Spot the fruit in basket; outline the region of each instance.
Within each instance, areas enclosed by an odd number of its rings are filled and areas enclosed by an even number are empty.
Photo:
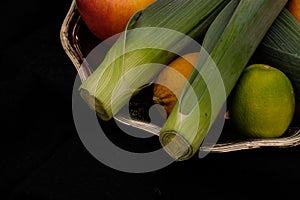
[[[238,132],[243,134],[248,137],[265,138],[273,138],[282,136],[292,121],[295,109],[295,100],[294,91],[291,82],[284,73],[277,69],[267,65],[261,64],[253,64],[245,69],[235,87],[230,95],[229,102],[229,114],[233,127],[237,129]]]
[[[180,94],[189,76],[193,69],[193,67],[196,62],[199,55],[198,51],[193,53],[189,53],[177,58],[173,61],[167,67],[162,70],[158,76],[154,85],[153,94],[153,99],[154,103],[159,104],[163,106],[166,112],[167,116],[169,115],[177,101],[177,98]]]
[[[76,4],[79,12],[83,20],[87,27],[95,36],[101,40],[104,40],[121,32],[124,31],[127,24],[130,19],[137,11],[142,9],[154,2],[156,0],[76,0]]]
[[[289,10],[294,17],[300,22],[300,0],[289,0],[288,4],[287,5],[288,10]]]

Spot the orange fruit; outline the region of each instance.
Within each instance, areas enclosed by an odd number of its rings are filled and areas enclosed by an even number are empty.
[[[198,51],[193,53],[189,53],[181,57],[176,58],[175,60],[170,63],[167,67],[162,70],[158,76],[154,85],[153,94],[153,99],[154,103],[159,104],[163,106],[168,116],[172,110],[177,101],[177,98],[180,94],[187,80],[191,73],[199,55]]]
[[[289,0],[287,6],[288,9],[293,16],[300,22],[300,0]]]
[[[229,104],[229,116],[233,126],[237,129],[238,132],[243,134],[248,137],[263,138],[273,138],[282,136],[285,132],[292,121],[295,109],[295,97],[293,88],[291,82],[284,73],[277,69],[267,65],[261,64],[253,64],[245,69],[236,85],[232,91],[228,102]]]

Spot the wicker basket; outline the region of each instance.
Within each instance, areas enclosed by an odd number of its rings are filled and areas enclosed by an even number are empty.
[[[76,6],[75,0],[74,0],[62,24],[61,28],[60,37],[62,45],[66,53],[74,65],[82,81],[86,79],[91,74],[93,70],[85,61],[85,57],[100,41],[91,34],[83,22],[80,16]],[[225,127],[217,143],[211,147],[202,147],[201,151],[217,152],[219,153],[258,148],[265,147],[273,147],[284,148],[296,146],[300,144],[300,127],[290,127],[282,137],[271,139],[248,139],[236,137],[237,134],[234,134],[232,129]],[[160,127],[147,121],[145,114],[149,111],[144,109],[147,107],[143,104],[147,103],[147,97],[148,95],[140,95],[131,100],[131,116],[127,116],[120,113],[114,116],[114,119],[126,126],[137,128],[155,135],[159,135]],[[147,87],[144,92],[147,92]],[[146,99],[138,99],[140,98],[146,98]]]

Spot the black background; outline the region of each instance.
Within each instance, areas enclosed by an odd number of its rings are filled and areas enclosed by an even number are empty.
[[[300,175],[300,147],[279,149],[275,148],[266,148],[218,154],[212,153],[202,159],[196,157],[184,162],[174,163],[160,170],[143,174],[133,174],[117,171],[106,166],[95,159],[85,148],[78,137],[73,121],[71,105],[72,101],[72,88],[76,73],[75,69],[62,48],[59,36],[60,27],[72,1],[70,0],[58,0],[46,1],[30,0],[24,1],[16,0],[9,3],[1,3],[1,62],[0,105],[1,125],[0,187],[3,199],[146,199],[175,199],[179,198],[240,199],[253,199],[261,196],[269,198],[276,197],[283,197],[287,199],[297,198]],[[119,131],[111,127],[112,132]]]

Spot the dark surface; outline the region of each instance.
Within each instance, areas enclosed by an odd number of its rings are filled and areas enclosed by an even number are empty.
[[[194,197],[212,199],[256,199],[261,195],[269,199],[275,197],[286,197],[283,199],[295,199],[299,196],[298,187],[300,180],[300,147],[281,149],[267,148],[220,154],[210,154],[201,160],[196,156],[188,161],[176,163],[157,171],[141,174],[134,174],[118,171],[110,168],[96,160],[85,148],[78,137],[73,121],[71,105],[72,101],[72,88],[76,73],[75,69],[63,50],[59,38],[60,26],[71,3],[70,0],[56,0],[44,2],[35,0],[22,1],[18,0],[7,3],[1,3],[1,71],[1,97],[0,101],[1,111],[1,133],[0,188],[3,199],[101,199],[171,199],[182,198],[186,199]],[[110,130],[117,137],[119,130],[111,125]]]

